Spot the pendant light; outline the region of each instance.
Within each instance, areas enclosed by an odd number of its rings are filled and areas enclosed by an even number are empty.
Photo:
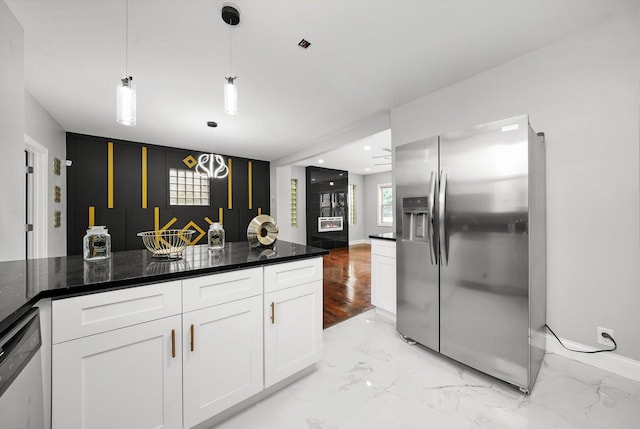
[[[133,82],[133,77],[128,75],[128,0],[125,0],[126,6],[126,18],[125,41],[125,75],[117,86],[117,122],[123,125],[130,126],[136,126],[136,91]]]
[[[224,93],[225,97],[225,113],[229,115],[236,115],[238,108],[236,76],[231,76],[232,65],[231,58],[231,27],[238,25],[240,21],[240,13],[235,7],[227,5],[222,7],[222,18],[224,22],[228,24],[230,29],[229,34],[229,75],[225,77],[225,89]]]

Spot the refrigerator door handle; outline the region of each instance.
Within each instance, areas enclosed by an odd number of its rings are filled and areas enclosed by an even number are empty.
[[[443,168],[440,173],[440,187],[438,199],[439,201],[439,232],[440,254],[440,260],[441,266],[448,266],[448,248],[446,236],[445,220],[446,216],[446,197],[447,177],[447,173]]]
[[[434,229],[435,217],[435,205],[436,179],[436,172],[432,171],[430,175],[430,192],[428,198],[428,235],[430,258],[432,265],[437,265],[437,254],[435,246],[435,233]]]

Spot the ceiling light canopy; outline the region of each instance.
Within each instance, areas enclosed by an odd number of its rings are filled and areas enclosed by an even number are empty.
[[[133,77],[128,75],[128,0],[125,0],[125,74],[124,78],[121,78],[117,86],[117,109],[116,121],[120,124],[128,126],[136,126],[136,91],[133,82]]]
[[[238,110],[237,88],[237,84],[236,82],[237,76],[232,76],[231,37],[231,28],[238,25],[240,21],[240,12],[234,7],[226,4],[222,9],[221,16],[223,21],[228,24],[230,29],[229,36],[229,75],[225,77],[225,89],[224,93],[225,97],[225,113],[229,115],[236,115]]]

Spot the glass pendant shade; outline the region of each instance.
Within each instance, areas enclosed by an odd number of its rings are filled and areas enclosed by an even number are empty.
[[[225,113],[229,115],[236,115],[238,110],[237,90],[236,77],[225,77],[226,82],[225,85]]]
[[[117,88],[117,122],[127,126],[136,126],[136,92],[132,82],[133,78],[131,77],[124,77],[121,81]]]

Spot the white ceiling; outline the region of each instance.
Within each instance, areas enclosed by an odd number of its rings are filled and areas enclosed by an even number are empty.
[[[232,30],[233,74],[238,75],[239,115],[232,117],[223,113],[223,82],[229,71],[229,27],[219,18],[223,0],[129,0],[129,70],[138,88],[137,127],[125,127],[115,122],[115,87],[125,72],[125,0],[5,0],[25,30],[25,76],[27,89],[67,131],[270,160],[300,151],[324,136],[381,111],[387,110],[568,36],[583,29],[626,13],[638,4],[637,0],[266,0],[239,0],[234,3],[241,11],[241,24]],[[296,45],[302,37],[313,43],[307,51]],[[211,129],[204,124],[213,119],[220,127]]]
[[[311,165],[315,166],[349,171],[351,173],[362,175],[366,175],[389,171],[391,170],[391,130],[385,130],[330,151],[318,156],[305,159],[295,163],[294,165],[305,166]]]

